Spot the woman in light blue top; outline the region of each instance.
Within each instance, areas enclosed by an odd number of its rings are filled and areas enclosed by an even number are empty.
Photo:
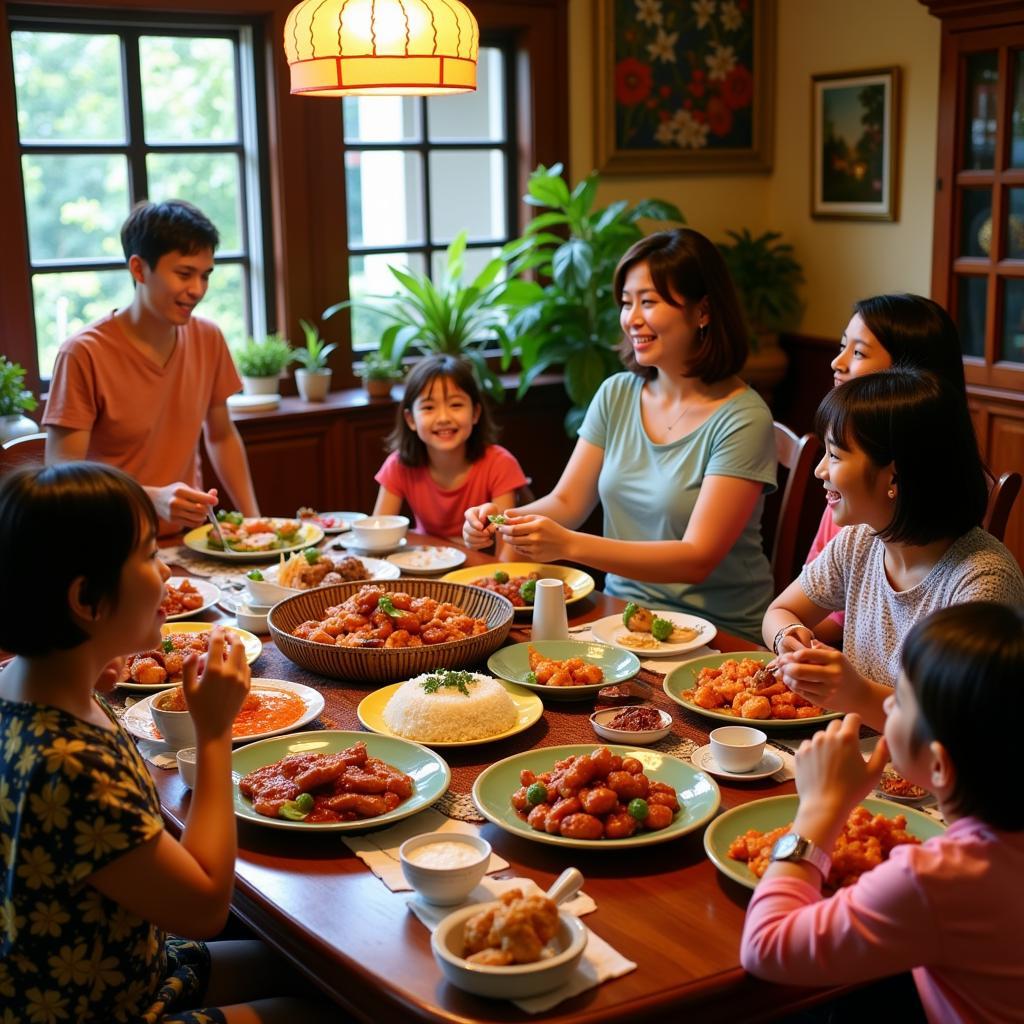
[[[535,561],[570,560],[607,571],[607,592],[652,606],[675,608],[705,616],[730,632],[759,640],[759,622],[772,596],[772,575],[761,545],[760,521],[765,490],[774,490],[777,464],[771,414],[762,400],[736,376],[748,353],[747,336],[731,280],[716,247],[697,231],[682,229],[650,235],[628,250],[616,270],[613,289],[620,300],[624,338],[619,352],[629,372],[606,379],[587,412],[574,453],[552,494],[509,512],[497,530],[518,555]],[[484,547],[494,538],[486,517],[497,509],[488,504],[468,509],[462,535],[469,546]],[[577,532],[600,497],[604,512],[604,537]]]

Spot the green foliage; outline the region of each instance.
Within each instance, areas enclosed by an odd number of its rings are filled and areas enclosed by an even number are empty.
[[[240,374],[249,377],[277,377],[282,371],[297,355],[288,342],[277,334],[268,334],[261,342],[250,337],[242,344],[235,347],[232,354]]]
[[[522,397],[536,377],[555,365],[563,366],[565,387],[574,405],[565,419],[568,433],[575,434],[589,403],[605,378],[622,368],[615,349],[621,336],[618,298],[611,293],[614,268],[629,247],[645,235],[637,222],[643,219],[684,223],[684,216],[674,205],[658,200],[644,200],[632,206],[623,200],[595,210],[593,205],[599,182],[596,171],[570,189],[563,177],[561,163],[548,168],[540,165],[530,177],[525,203],[548,210],[533,218],[522,237],[507,244],[502,254],[518,274],[533,271],[546,283],[532,286],[534,298],[509,323],[510,343],[506,346],[505,365],[518,355],[523,372],[518,396]]]
[[[780,232],[766,232],[755,238],[747,228],[740,232],[726,231],[733,243],[720,243],[718,247],[729,270],[755,344],[757,336],[781,331],[795,325],[802,310],[796,286],[803,282],[802,266],[795,258],[791,244],[778,242]]]
[[[300,318],[300,325],[303,331],[305,339],[305,348],[295,350],[294,358],[307,372],[318,372],[327,368],[327,360],[330,354],[337,348],[336,344],[326,344],[319,334],[318,328],[308,321]]]
[[[362,362],[355,365],[355,370],[362,380],[400,380],[404,374],[403,367],[392,359],[385,356],[379,351],[372,351],[367,353]]]
[[[396,366],[409,350],[430,354],[448,354],[461,356],[471,363],[481,387],[495,400],[502,401],[504,393],[500,379],[487,364],[484,351],[496,338],[506,352],[512,349],[507,327],[510,318],[536,300],[541,290],[535,283],[515,279],[512,272],[513,256],[503,254],[490,260],[469,284],[463,281],[467,234],[462,231],[447,249],[444,269],[439,281],[434,282],[425,274],[388,267],[398,286],[393,295],[372,295],[335,304],[323,312],[325,319],[345,308],[369,309],[385,317],[389,323],[381,335],[379,349],[382,358]]]
[[[18,415],[25,412],[32,412],[37,406],[37,401],[30,391],[23,388],[26,371],[20,364],[11,362],[4,356],[0,354],[0,416]]]

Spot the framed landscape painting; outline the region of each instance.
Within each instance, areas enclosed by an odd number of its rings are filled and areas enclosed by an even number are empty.
[[[595,113],[595,164],[602,173],[638,174],[770,171],[772,158],[773,70],[776,0],[596,0]]]
[[[897,219],[897,131],[899,112],[899,68],[885,69],[812,76],[812,217],[820,218],[855,219],[893,221]]]

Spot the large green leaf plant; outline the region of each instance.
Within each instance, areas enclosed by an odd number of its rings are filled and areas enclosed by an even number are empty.
[[[443,271],[438,282],[431,281],[427,275],[388,266],[398,288],[392,295],[376,294],[337,303],[325,310],[323,316],[327,318],[347,307],[359,307],[375,311],[391,322],[381,334],[379,346],[380,359],[396,366],[410,350],[432,355],[440,353],[462,356],[471,363],[481,386],[494,400],[501,401],[505,393],[500,378],[487,364],[486,350],[498,343],[505,352],[511,349],[511,341],[507,332],[510,319],[539,296],[539,285],[514,277],[511,255],[499,255],[490,260],[470,282],[463,282],[467,234],[462,231],[448,247]]]
[[[530,177],[525,203],[546,210],[534,217],[521,238],[507,244],[503,251],[519,275],[532,270],[543,283],[534,285],[532,297],[514,316],[505,335],[505,366],[517,355],[523,372],[518,396],[522,397],[536,378],[551,367],[561,365],[572,406],[566,418],[566,430],[574,436],[593,397],[606,377],[622,369],[615,349],[621,337],[618,298],[611,293],[614,268],[630,246],[645,235],[638,222],[644,219],[684,224],[683,214],[672,204],[653,198],[632,204],[622,199],[603,208],[593,208],[600,178],[595,171],[570,190],[560,163],[548,168],[540,165]]]

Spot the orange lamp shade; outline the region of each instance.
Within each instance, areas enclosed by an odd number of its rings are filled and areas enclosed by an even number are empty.
[[[304,0],[292,9],[285,23],[284,46],[291,76],[291,93],[332,97],[348,95],[429,95],[475,91],[480,29],[471,11],[458,0]]]

